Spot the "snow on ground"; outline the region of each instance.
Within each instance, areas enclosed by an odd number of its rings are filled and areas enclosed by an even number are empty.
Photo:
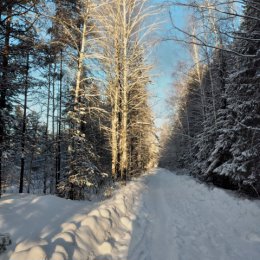
[[[0,260],[40,260],[44,259],[57,260],[85,260],[89,259],[102,260],[117,259],[140,260],[192,260],[196,259],[205,260],[260,260],[260,202],[238,198],[218,188],[211,189],[188,176],[174,174],[164,169],[157,169],[152,172],[130,183],[115,194],[111,199],[98,203],[69,201],[52,196],[16,195],[5,195],[0,201],[0,233],[10,233],[13,243],[8,249],[6,253],[0,255]]]
[[[0,201],[0,233],[11,233],[12,245],[8,247],[8,251],[4,254],[0,254],[0,260],[43,260],[47,259],[54,260],[60,260],[115,259],[123,259],[127,253],[128,246],[131,236],[132,225],[138,206],[138,201],[137,197],[140,193],[141,183],[132,181],[128,186],[121,189],[119,193],[102,203],[93,203],[85,201],[73,201],[62,199],[51,195],[45,196],[25,195],[5,195]]]
[[[157,260],[161,259],[170,260],[260,260],[260,203],[237,198],[218,188],[210,189],[203,184],[199,184],[192,177],[185,175],[176,175],[164,169],[157,169],[154,175],[146,176],[146,183],[147,189],[143,196],[142,200],[143,204],[141,210],[147,221],[142,220],[138,214],[137,221],[133,224],[132,241],[130,247],[128,259],[134,260],[151,259]],[[142,228],[140,228],[138,223],[143,223]]]

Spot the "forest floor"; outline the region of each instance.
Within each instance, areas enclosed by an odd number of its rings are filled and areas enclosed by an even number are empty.
[[[6,194],[0,201],[0,233],[10,233],[12,242],[5,253],[0,255],[0,260],[41,260],[45,259],[58,260],[85,260],[89,259],[104,260],[115,259],[146,260],[192,260],[196,259],[205,260],[260,260],[260,202],[238,197],[232,193],[218,188],[208,187],[197,182],[189,176],[174,174],[164,169],[156,169],[142,177],[134,180],[119,190],[109,199],[101,202],[71,201],[52,196],[20,195]]]

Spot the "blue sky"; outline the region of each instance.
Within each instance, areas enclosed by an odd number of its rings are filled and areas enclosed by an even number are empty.
[[[153,79],[153,83],[150,88],[151,94],[151,103],[155,116],[155,120],[156,126],[160,127],[167,119],[169,115],[169,108],[166,101],[169,96],[173,95],[174,90],[173,85],[174,78],[173,78],[172,74],[176,71],[178,62],[187,59],[187,52],[186,48],[175,42],[171,41],[163,41],[158,44],[155,48],[152,55],[152,59],[154,62],[155,67],[152,74],[154,74]],[[171,9],[172,16],[176,24],[181,27],[185,26],[186,22],[188,19],[188,14],[186,8],[175,7]],[[160,27],[157,33],[159,37],[163,37],[167,35],[171,29],[171,24],[168,12],[170,10],[166,9],[160,14],[159,19],[165,21]],[[163,2],[163,0],[154,0],[153,2],[159,4]]]
[[[171,41],[165,41],[159,43],[154,49],[151,56],[151,60],[154,64],[154,69],[152,72],[152,79],[153,83],[149,89],[151,93],[151,98],[150,103],[154,112],[156,126],[159,127],[166,121],[169,116],[169,108],[166,101],[169,96],[173,95],[174,90],[173,85],[174,79],[172,75],[178,68],[176,67],[179,61],[183,61],[187,56],[187,52],[186,48],[175,42]],[[156,38],[162,38],[168,34],[171,29],[171,24],[168,12],[169,11],[166,7],[159,15],[158,20],[163,21],[159,28],[156,32]],[[181,27],[185,26],[188,17],[187,8],[176,7],[175,8],[171,8],[172,16],[176,24]],[[161,5],[165,0],[151,0],[152,3]],[[39,108],[37,105],[33,107],[38,112]]]

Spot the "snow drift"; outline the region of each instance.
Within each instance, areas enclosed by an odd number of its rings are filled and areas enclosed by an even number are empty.
[[[122,259],[127,255],[128,245],[130,241],[133,221],[138,208],[138,202],[137,197],[140,194],[141,182],[132,182],[111,199],[101,203],[80,202],[67,200],[48,195],[49,196],[21,195],[4,195],[0,202],[0,230],[7,230],[11,235],[13,241],[13,245],[9,247],[7,252],[0,255],[0,260],[46,260],[44,259],[55,260],[118,259]]]
[[[185,175],[176,175],[164,169],[157,169],[145,176],[131,182],[125,187],[121,189],[110,199],[102,202],[72,201],[50,196],[20,195],[5,195],[0,201],[0,233],[11,233],[12,245],[8,247],[6,252],[0,255],[0,260],[107,260],[111,259],[146,260],[157,260],[161,259],[170,260],[192,260],[196,259],[205,260],[260,260],[260,202],[236,197],[230,193],[217,188],[209,188],[203,184],[198,183],[190,177]]]

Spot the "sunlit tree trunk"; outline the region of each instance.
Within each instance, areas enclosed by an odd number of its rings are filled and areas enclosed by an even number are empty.
[[[121,159],[120,168],[121,178],[122,180],[127,177],[128,165],[128,56],[127,58],[128,45],[127,47],[128,42],[127,21],[127,11],[126,0],[122,0],[122,10],[122,25],[123,44],[122,49],[123,47],[122,68],[122,75],[123,73],[122,80],[121,90],[122,92],[122,118],[121,137],[121,141],[120,145],[121,151]]]
[[[83,68],[83,63],[85,56],[86,39],[87,31],[87,23],[88,21],[86,17],[84,17],[83,26],[81,37],[81,42],[80,51],[78,57],[78,61],[76,79],[75,90],[75,94],[74,103],[75,103],[74,110],[77,106],[77,105],[80,93],[80,88],[82,76]],[[88,10],[87,10],[85,15],[87,16],[88,14]]]

